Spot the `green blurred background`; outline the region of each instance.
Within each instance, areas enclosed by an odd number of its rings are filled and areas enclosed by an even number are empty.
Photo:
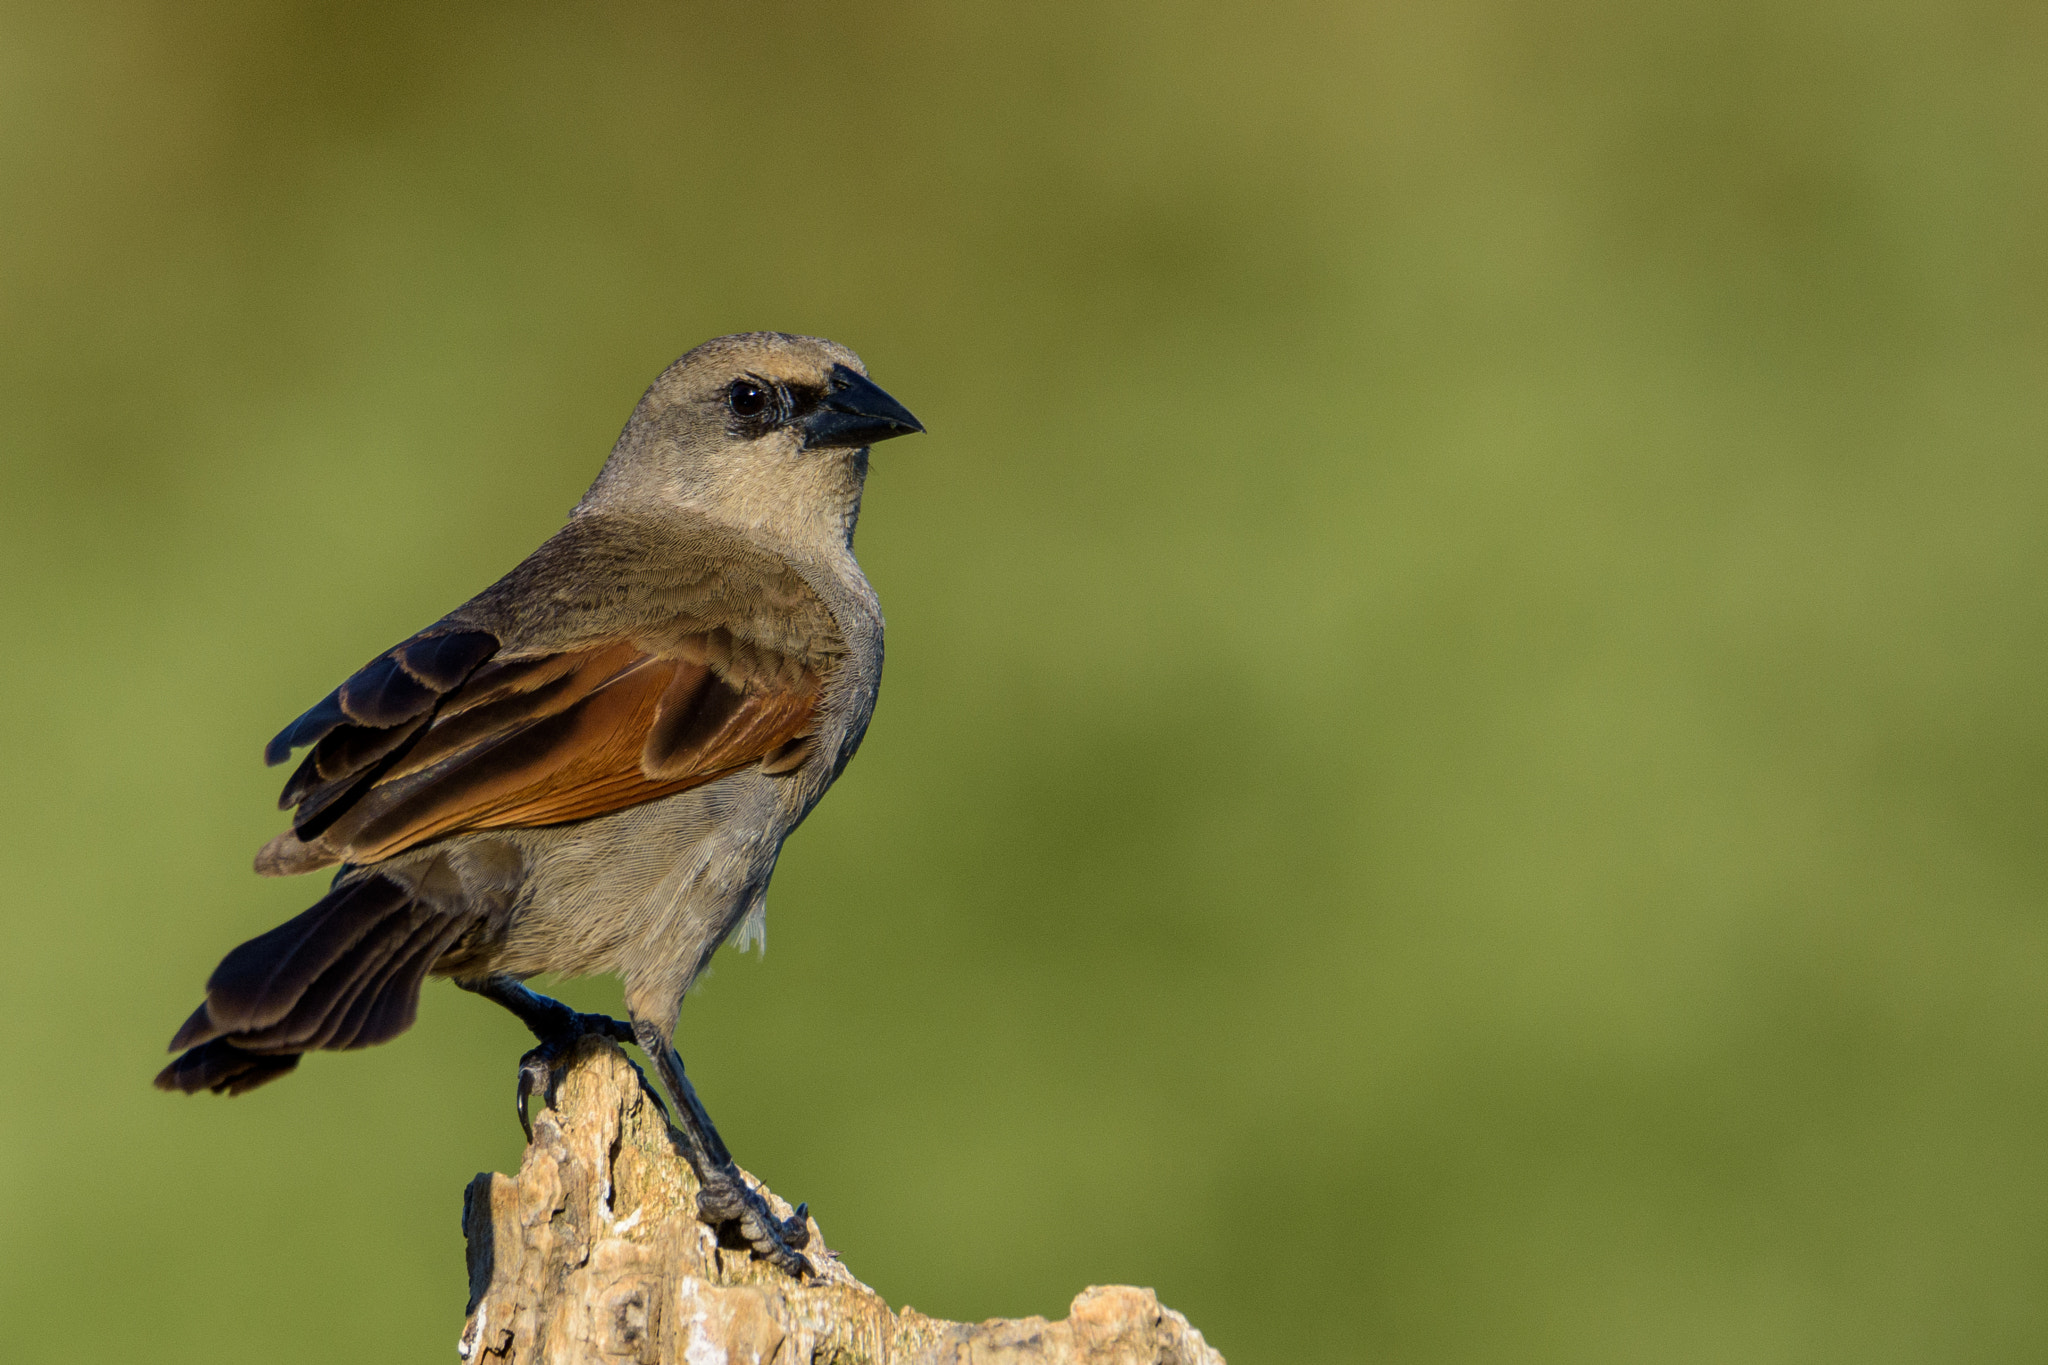
[[[727,956],[685,1009],[680,1046],[741,1159],[794,1199],[890,1301],[951,1317],[1059,1313],[1088,1282],[1152,1284],[1235,1362],[2007,1361],[2048,1359],[2048,630],[2048,11],[2037,4],[1431,0],[1214,6],[181,4],[0,6],[0,624],[13,651],[0,718],[7,1102],[0,1104],[0,1328],[8,1360],[451,1360],[464,1297],[459,1201],[472,1173],[517,1165],[511,1018],[437,984],[413,1033],[232,1103],[153,1093],[162,1047],[223,951],[303,907],[318,889],[247,872],[279,818],[261,742],[352,667],[494,578],[559,524],[652,375],[701,338],[751,327],[822,333],[851,344],[933,433],[879,450],[859,550],[890,614],[889,676],[865,752],[782,861],[765,962]]]

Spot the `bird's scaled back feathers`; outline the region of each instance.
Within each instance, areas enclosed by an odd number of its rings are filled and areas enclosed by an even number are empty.
[[[431,839],[466,830],[558,824],[606,813],[705,783],[757,763],[770,772],[791,771],[809,759],[808,730],[822,685],[844,648],[832,615],[787,562],[731,532],[671,511],[658,520],[602,511],[578,517],[499,583],[427,630],[371,661],[271,741],[265,757],[279,763],[296,747],[313,746],[283,790],[281,806],[297,806],[293,830],[271,841],[257,857],[258,871],[286,875],[340,862],[375,862]]]

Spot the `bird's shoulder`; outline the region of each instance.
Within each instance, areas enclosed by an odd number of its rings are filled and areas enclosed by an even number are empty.
[[[487,631],[500,641],[500,653],[525,654],[565,649],[608,638],[635,640],[656,654],[692,653],[708,639],[728,638],[737,645],[818,677],[829,672],[846,650],[845,632],[827,603],[788,557],[737,529],[683,508],[656,513],[597,511],[577,516],[498,581],[447,616],[430,631]]]

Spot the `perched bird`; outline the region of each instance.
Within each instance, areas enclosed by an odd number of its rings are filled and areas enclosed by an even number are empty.
[[[541,1040],[518,1070],[518,1114],[567,1046],[588,1030],[638,1044],[649,1058],[701,1187],[700,1212],[713,1225],[734,1224],[757,1254],[801,1275],[805,1219],[778,1220],[743,1180],[686,1077],[671,1040],[683,997],[720,943],[761,906],[782,845],[852,758],[871,719],[883,661],[883,616],[851,547],[873,443],[924,428],[869,378],[855,353],[823,339],[754,332],[706,341],[665,370],[639,402],[610,456],[564,527],[496,584],[358,670],[268,744],[269,764],[309,747],[280,797],[293,825],[257,854],[258,873],[288,875],[339,866],[329,892],[300,916],[232,950],[208,979],[205,1001],[176,1033],[159,1088],[237,1094],[282,1076],[306,1050],[358,1048],[393,1038],[412,1024],[424,977],[443,976],[512,1010]],[[631,1023],[577,1013],[521,984],[536,973],[620,975]]]

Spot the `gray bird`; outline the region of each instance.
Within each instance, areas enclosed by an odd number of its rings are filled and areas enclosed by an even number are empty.
[[[826,340],[755,332],[707,341],[667,368],[641,399],[602,470],[563,528],[497,583],[360,669],[268,744],[271,765],[310,745],[281,795],[293,825],[257,854],[258,873],[285,876],[339,865],[330,891],[303,914],[231,951],[208,980],[206,998],[169,1044],[179,1055],[155,1080],[160,1089],[238,1094],[285,1074],[308,1049],[350,1049],[390,1040],[412,1024],[424,977],[443,976],[512,1010],[541,1041],[521,1062],[515,1095],[520,1117],[566,1047],[587,1031],[637,1043],[650,1059],[702,1189],[699,1212],[713,1225],[734,1224],[757,1254],[802,1275],[805,1213],[780,1221],[739,1175],[671,1045],[682,999],[720,943],[761,908],[782,845],[852,758],[870,721],[883,662],[883,615],[851,549],[872,443],[924,428],[869,378],[855,353]],[[536,973],[620,975],[631,1024],[575,1012],[521,984]]]

